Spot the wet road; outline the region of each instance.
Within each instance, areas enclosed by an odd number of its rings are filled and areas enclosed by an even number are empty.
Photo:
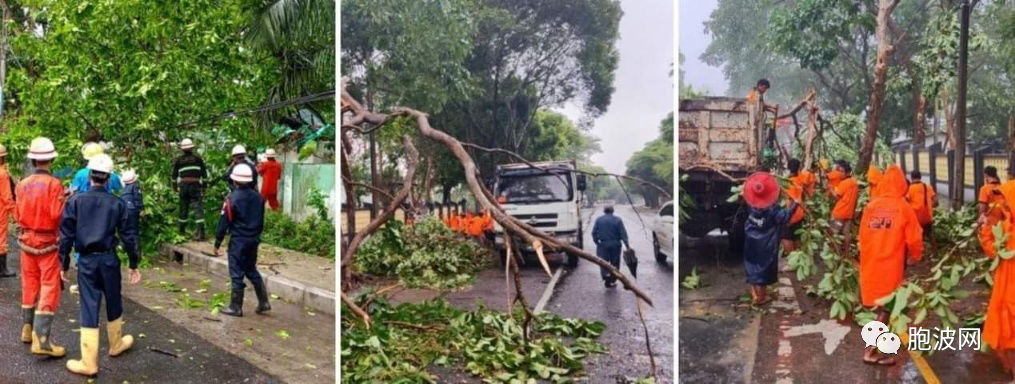
[[[618,377],[636,378],[649,376],[651,372],[650,363],[646,347],[644,330],[639,320],[635,297],[621,287],[605,288],[600,275],[599,267],[591,263],[582,261],[575,270],[565,272],[546,308],[550,312],[560,315],[604,322],[608,326],[599,340],[609,347],[609,354],[595,355],[585,365],[591,383],[614,383]],[[658,263],[654,260],[650,227],[655,217],[654,211],[640,211],[644,228],[631,206],[616,206],[616,213],[624,222],[629,238],[639,260],[638,277],[636,282],[654,301],[654,308],[642,304],[660,383],[671,383],[673,379],[673,262]],[[585,249],[594,254],[595,250],[591,236],[591,225],[586,225]],[[597,207],[594,211],[589,210],[593,220],[602,214],[602,207]],[[627,267],[621,262],[621,269],[628,274]]]
[[[803,383],[822,382],[865,383],[915,383],[1006,382],[1011,378],[1005,375],[995,355],[966,349],[961,351],[941,351],[923,357],[919,366],[904,345],[900,353],[900,364],[890,367],[864,365],[861,359],[864,344],[857,325],[850,319],[839,321],[828,319],[829,304],[807,295],[805,286],[788,272],[780,272],[780,282],[773,285],[771,290],[778,299],[762,310],[754,310],[740,303],[740,298],[747,295],[741,255],[729,252],[724,237],[717,236],[698,239],[681,238],[679,272],[681,280],[695,268],[702,281],[702,288],[691,290],[680,288],[679,319],[680,348],[678,360],[682,383]]]
[[[99,373],[94,383],[168,383],[275,383],[281,381],[247,362],[214,345],[129,299],[124,298],[124,332],[135,336],[135,343],[131,350],[116,358],[109,358],[105,326],[105,311],[101,309]],[[37,357],[29,353],[29,345],[20,341],[21,320],[20,310],[21,292],[20,277],[0,280],[0,360],[0,383],[85,383],[88,379],[73,374],[65,369],[67,359],[80,357],[78,330],[79,306],[78,296],[64,290],[51,335],[55,343],[67,348],[67,356],[60,358]],[[19,269],[18,258],[12,257],[8,266]],[[16,254],[16,244],[11,244],[12,255]],[[156,351],[163,351],[177,356],[175,357]]]

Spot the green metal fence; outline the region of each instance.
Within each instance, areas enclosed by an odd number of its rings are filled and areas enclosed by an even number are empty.
[[[336,164],[318,164],[284,163],[282,181],[280,187],[279,196],[283,213],[296,220],[302,220],[317,214],[315,208],[308,204],[312,190],[315,189],[324,195],[329,214],[329,218],[334,219],[338,195],[336,187]]]

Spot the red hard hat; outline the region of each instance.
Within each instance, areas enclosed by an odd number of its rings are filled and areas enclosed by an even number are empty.
[[[744,185],[743,192],[743,196],[748,205],[757,209],[763,209],[772,206],[778,199],[781,192],[774,176],[766,172],[757,172],[748,177]]]

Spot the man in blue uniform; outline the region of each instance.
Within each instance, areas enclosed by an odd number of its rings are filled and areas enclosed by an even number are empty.
[[[80,324],[80,343],[82,358],[78,360],[68,360],[67,369],[81,375],[92,376],[98,373],[99,331],[99,308],[103,295],[106,300],[107,328],[110,356],[118,356],[131,347],[134,341],[132,336],[122,334],[123,317],[120,261],[116,253],[116,247],[120,241],[129,256],[129,283],[136,284],[142,279],[137,269],[139,260],[139,250],[136,231],[129,227],[127,207],[123,200],[107,192],[107,184],[110,180],[114,161],[107,155],[101,154],[93,157],[88,164],[92,188],[88,192],[76,194],[66,203],[60,223],[60,241],[59,252],[62,265],[61,279],[67,281],[66,273],[70,266],[70,252],[72,248],[79,251],[81,256],[78,262],[78,278],[81,305]]]
[[[140,234],[140,217],[144,208],[143,197],[140,185],[137,180],[137,175],[135,170],[128,170],[124,172],[123,181],[125,185],[121,198],[123,199],[127,207],[128,215],[128,225],[135,233]]]
[[[237,164],[248,164],[252,169],[256,169],[256,165],[247,158],[247,152],[244,146],[240,145],[235,145],[231,152],[232,162],[222,177],[232,191],[236,189],[236,186],[232,177],[233,171]],[[256,190],[258,179],[258,175],[255,171],[252,178],[251,184]]]
[[[214,247],[214,255],[219,256],[219,250],[227,231],[231,234],[228,250],[228,261],[230,276],[232,283],[232,297],[228,307],[219,311],[224,315],[242,317],[242,308],[245,285],[244,278],[248,279],[253,285],[258,301],[256,313],[261,314],[271,309],[264,281],[256,268],[258,248],[264,220],[264,202],[260,195],[254,188],[254,168],[243,163],[233,167],[230,178],[237,188],[227,196],[218,225]]]
[[[180,234],[186,236],[186,226],[189,220],[190,209],[193,208],[196,231],[196,239],[203,242],[205,238],[203,199],[203,195],[208,176],[207,169],[203,160],[200,156],[194,153],[194,143],[190,138],[182,140],[179,147],[184,153],[176,159],[173,166],[171,177],[171,182],[174,192],[178,192],[180,200],[178,221]]]
[[[597,256],[607,261],[615,268],[620,268],[620,257],[623,246],[630,249],[628,238],[625,227],[622,220],[618,217],[614,216],[614,209],[612,205],[609,205],[604,208],[604,215],[597,218],[594,224],[592,233],[593,239],[596,245]],[[607,288],[611,288],[615,285],[616,279],[607,269],[601,267],[601,275]]]
[[[86,166],[77,171],[73,177],[70,189],[72,194],[88,192],[91,188],[90,177],[90,171],[87,167],[87,163],[96,156],[104,153],[103,147],[98,143],[94,142],[90,142],[83,145],[81,152]],[[122,187],[121,179],[117,173],[112,172],[110,180],[106,184],[106,191],[110,193],[117,193]],[[80,256],[78,252],[75,252],[73,262],[76,264]],[[78,288],[76,284],[70,288],[72,293],[76,292]]]

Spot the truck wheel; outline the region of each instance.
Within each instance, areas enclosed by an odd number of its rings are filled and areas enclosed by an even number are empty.
[[[579,260],[579,256],[575,254],[569,252],[568,254],[567,252],[567,267],[573,269],[577,267]]]
[[[655,234],[653,234],[653,248],[656,261],[660,263],[665,263],[667,259],[667,256],[661,252],[659,243],[657,238]]]

